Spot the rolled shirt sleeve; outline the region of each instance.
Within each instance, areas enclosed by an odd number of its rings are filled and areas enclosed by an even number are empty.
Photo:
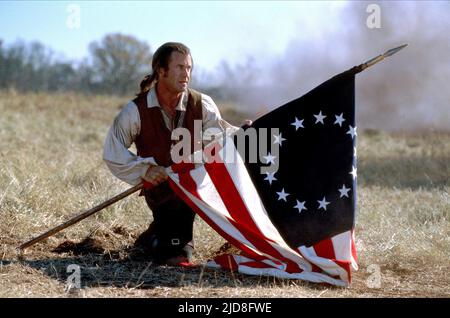
[[[153,157],[143,158],[135,154],[128,149],[132,144],[140,132],[140,119],[138,109],[134,102],[129,102],[116,117],[105,139],[103,154],[103,159],[112,173],[121,180],[131,185],[135,185],[139,183],[146,172],[150,164],[156,165],[156,161]]]
[[[202,94],[203,120],[203,135],[206,143],[215,138],[212,137],[222,133],[229,132],[231,133],[239,129],[238,127],[232,125],[223,119],[217,106],[210,96]]]

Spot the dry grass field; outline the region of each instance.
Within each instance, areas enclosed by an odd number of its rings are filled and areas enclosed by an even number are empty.
[[[450,291],[450,133],[391,134],[377,131],[362,132],[358,137],[358,211],[356,233],[360,269],[354,273],[352,285],[347,289],[264,277],[254,277],[202,268],[182,269],[155,265],[129,258],[128,251],[134,240],[149,224],[152,216],[143,199],[135,194],[28,249],[22,256],[16,249],[21,243],[61,223],[81,211],[89,208],[125,190],[129,186],[114,178],[102,161],[103,140],[115,115],[127,100],[113,97],[93,97],[70,94],[21,94],[11,91],[0,94],[0,297],[283,297],[450,297]],[[195,229],[196,246],[195,261],[201,265],[216,253],[225,241],[197,217]],[[81,289],[68,288],[71,264],[79,265]],[[235,123],[240,123],[239,113],[224,109],[224,117]],[[78,243],[86,239],[83,251],[69,247],[71,242]],[[65,249],[54,250],[63,242],[69,248]]]

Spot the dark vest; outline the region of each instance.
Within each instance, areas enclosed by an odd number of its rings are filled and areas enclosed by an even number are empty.
[[[141,157],[153,157],[159,166],[168,167],[173,163],[170,156],[171,145],[175,142],[171,140],[171,131],[166,127],[161,109],[157,107],[148,108],[147,101],[148,91],[135,98],[133,102],[137,105],[140,117],[141,125],[140,133],[135,141],[137,149],[137,155]],[[198,120],[202,121],[202,109],[201,94],[194,90],[188,88],[188,98],[184,120],[181,126],[189,130],[191,138],[191,152],[194,148],[194,120]],[[178,121],[181,112],[177,110],[177,115],[175,121],[175,126]],[[196,140],[200,141],[199,136]],[[200,131],[196,133],[199,135]]]

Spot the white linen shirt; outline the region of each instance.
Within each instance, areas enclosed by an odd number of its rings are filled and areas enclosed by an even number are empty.
[[[104,143],[103,155],[103,159],[112,173],[121,180],[131,185],[135,185],[139,183],[150,165],[156,165],[157,163],[153,157],[143,158],[133,153],[129,149],[140,133],[141,125],[140,117],[137,105],[131,100],[118,114],[109,130]],[[201,94],[203,130],[211,128],[218,128],[223,133],[228,128],[234,130],[239,129],[222,119],[217,106],[209,95]],[[147,104],[149,108],[154,107],[161,107],[156,94],[155,86],[153,86],[147,95]],[[182,95],[176,109],[180,111],[186,111],[188,96],[187,90]],[[163,116],[166,127],[171,131],[173,130],[172,124],[164,111],[162,111]]]

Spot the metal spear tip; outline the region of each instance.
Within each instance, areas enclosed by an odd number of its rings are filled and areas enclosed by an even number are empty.
[[[391,49],[385,52],[383,55],[386,57],[390,56],[396,53],[407,46],[409,44],[405,44],[403,45],[402,45],[398,47]]]

